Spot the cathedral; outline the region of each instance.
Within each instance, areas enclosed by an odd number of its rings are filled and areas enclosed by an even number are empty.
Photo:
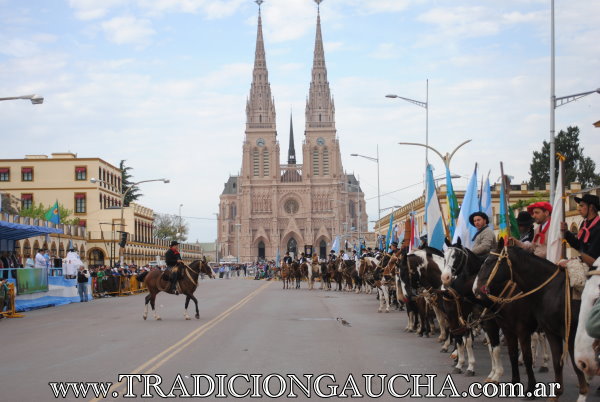
[[[287,252],[296,257],[302,252],[309,254],[316,253],[324,259],[337,237],[341,246],[353,247],[358,245],[367,229],[368,223],[363,192],[355,176],[344,172],[335,122],[335,108],[328,81],[321,27],[320,13],[317,12],[316,33],[311,80],[305,114],[305,129],[302,144],[302,161],[297,160],[294,141],[293,123],[290,116],[289,141],[286,164],[280,162],[280,147],[276,125],[276,110],[268,76],[259,2],[259,9],[255,56],[251,88],[246,107],[246,124],[240,175],[229,177],[220,198],[218,221],[218,247],[220,258],[235,257],[241,262],[273,260]]]

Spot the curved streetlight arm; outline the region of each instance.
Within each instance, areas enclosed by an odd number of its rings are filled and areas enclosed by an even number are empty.
[[[559,97],[555,98],[554,103],[554,107],[557,108],[564,105],[577,100],[594,93],[599,93],[600,95],[600,88],[598,88],[598,89],[581,93],[567,96]]]
[[[469,140],[471,139],[465,141],[456,147],[452,152],[449,157],[449,161],[451,160],[454,155],[458,150],[460,148],[473,140]]]
[[[4,97],[0,98],[0,101],[14,100],[18,100],[22,99],[25,100],[29,100],[34,104],[42,104],[44,100],[44,98],[43,97],[36,94],[31,94],[33,95],[25,95],[13,97]]]
[[[374,162],[378,162],[378,158],[376,158],[359,154],[351,154],[351,156],[361,157],[369,160]]]
[[[408,145],[421,146],[430,149],[440,156],[441,159],[445,162],[446,159],[445,158],[441,153],[434,148],[428,145],[419,143],[404,142],[400,142],[397,144],[404,145]]]
[[[430,149],[440,156],[440,157],[443,161],[445,166],[449,168],[450,162],[455,153],[463,146],[472,141],[473,140],[466,140],[455,148],[450,154],[443,155],[438,151],[434,148],[428,145],[419,143],[399,142],[400,145],[408,145],[421,146]]]
[[[401,99],[406,101],[408,102],[424,108],[426,109],[428,108],[428,104],[429,103],[416,100],[409,98],[404,97],[396,95],[386,95],[387,98],[397,99]]]

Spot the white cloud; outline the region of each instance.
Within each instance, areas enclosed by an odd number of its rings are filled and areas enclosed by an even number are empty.
[[[395,59],[400,56],[400,51],[395,43],[382,43],[378,44],[374,51],[369,55],[376,59],[384,60]]]
[[[69,0],[69,5],[75,10],[75,14],[78,19],[85,20],[91,20],[101,18],[107,15],[112,8],[125,5],[131,1],[129,0]]]
[[[101,23],[101,26],[108,40],[119,45],[126,44],[131,44],[141,46],[145,46],[149,43],[149,39],[155,34],[155,32],[150,21],[146,19],[140,19],[130,16],[125,16],[121,17],[116,17]]]

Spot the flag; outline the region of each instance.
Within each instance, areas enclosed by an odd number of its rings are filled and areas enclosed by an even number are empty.
[[[411,230],[410,235],[409,252],[419,247],[420,243],[418,232],[418,228],[416,226],[415,212],[411,212],[410,215],[410,224]]]
[[[447,187],[446,194],[448,213],[448,224],[450,235],[450,237],[453,237],[455,231],[456,225],[456,219],[458,218],[459,212],[458,203],[455,192],[454,192],[452,183],[451,176],[448,166],[446,166],[446,185]]]
[[[472,213],[479,212],[479,201],[477,183],[478,183],[477,176],[477,165],[472,175],[465,193],[453,236],[452,243],[457,243],[460,236],[462,245],[468,248],[472,248],[472,239],[477,231],[475,227],[470,224],[469,218]]]
[[[383,251],[383,235],[379,235],[378,238],[378,243],[377,248],[378,246],[379,250]]]
[[[426,176],[426,187],[427,191],[426,200],[427,226],[427,237],[429,246],[439,250],[443,250],[444,241],[445,237],[441,211],[434,180],[431,165],[428,164]]]
[[[493,220],[492,198],[489,180],[489,175],[485,182],[481,196],[481,211],[485,213],[489,218],[490,221],[488,226],[493,230],[494,229]]]
[[[398,226],[398,237],[397,241],[399,244],[400,245],[404,242],[405,236],[405,231],[401,230],[401,228],[402,227]]]
[[[387,251],[390,245],[392,239],[393,223],[394,214],[394,210],[392,207],[392,211],[390,215],[390,218],[388,230],[386,238],[385,249]]]
[[[564,222],[564,194],[562,158],[559,158],[559,171],[555,188],[554,204],[552,210],[552,214],[550,224],[547,234],[547,253],[546,257],[550,262],[557,263],[562,257],[562,234],[560,228],[561,222]]]
[[[340,249],[340,236],[336,236],[336,238],[335,238],[332,246],[332,250],[336,251],[335,252],[335,253],[339,253]]]
[[[514,238],[519,239],[521,235],[518,228],[518,223],[515,216],[513,208],[510,206],[508,207],[509,215],[509,219],[511,236]]]
[[[48,210],[45,215],[45,220],[59,225],[60,221],[59,205],[57,200],[53,207]]]
[[[276,267],[279,268],[280,266],[280,262],[281,258],[280,253],[280,249],[278,246],[276,256]]]
[[[504,181],[504,177],[501,183],[500,195],[499,222],[499,231],[498,238],[508,238],[508,224],[506,220],[507,213],[505,188]]]

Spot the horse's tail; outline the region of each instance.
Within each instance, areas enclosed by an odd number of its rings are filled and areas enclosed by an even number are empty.
[[[145,271],[140,274],[139,274],[137,278],[138,282],[142,283],[147,275],[149,271]]]

